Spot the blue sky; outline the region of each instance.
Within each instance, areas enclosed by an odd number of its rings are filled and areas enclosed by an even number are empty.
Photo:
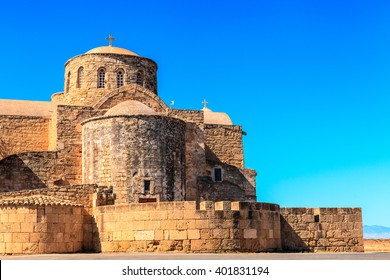
[[[114,45],[129,49],[159,63],[158,80],[159,94],[166,103],[174,99],[176,108],[201,109],[203,97],[207,99],[212,110],[227,112],[235,123],[241,125],[248,134],[244,139],[246,166],[257,170],[258,197],[260,201],[273,202],[285,206],[330,206],[363,207],[364,224],[390,226],[390,78],[390,2],[370,0],[284,1],[277,0],[221,1],[78,1],[68,0],[61,3],[44,1],[0,1],[1,45],[0,98],[10,99],[49,100],[52,93],[63,91],[64,64],[68,59],[95,47],[107,44],[106,38],[111,32],[116,39]]]

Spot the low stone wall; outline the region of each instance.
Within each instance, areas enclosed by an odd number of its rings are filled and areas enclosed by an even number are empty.
[[[361,208],[280,208],[281,218],[281,237],[283,250],[288,251],[308,251],[355,252],[364,252],[364,245],[362,225],[362,212]]]
[[[81,206],[59,205],[45,205],[41,206],[37,205],[23,206],[6,206],[2,205],[0,208],[0,254],[33,254],[56,253],[70,253],[82,251],[83,231],[83,215]]]
[[[111,206],[103,206],[94,208],[94,217],[97,233],[94,242],[96,251],[107,252],[179,251],[186,252],[210,252],[249,251],[253,252],[278,250],[281,248],[279,210],[279,206],[273,204],[242,202],[202,202],[197,210],[195,202],[161,202],[157,203],[134,204]]]

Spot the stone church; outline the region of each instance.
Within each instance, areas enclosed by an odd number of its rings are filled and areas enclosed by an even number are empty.
[[[102,252],[155,251],[207,252],[296,250],[303,251],[363,251],[361,208],[280,208],[277,204],[257,203],[256,194],[255,171],[244,166],[242,127],[234,124],[226,113],[211,111],[205,104],[202,110],[171,109],[157,94],[157,63],[126,49],[112,46],[112,36],[109,46],[98,47],[70,59],[65,64],[64,91],[52,95],[51,102],[12,100],[0,100],[0,254],[96,251]]]

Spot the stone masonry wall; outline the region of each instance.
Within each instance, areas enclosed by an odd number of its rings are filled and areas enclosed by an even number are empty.
[[[200,110],[189,110],[173,109],[169,108],[171,109],[168,109],[168,116],[178,118],[183,120],[187,122],[190,122],[195,123],[203,129],[204,116],[204,112]]]
[[[56,151],[57,149],[59,159],[61,159],[61,167],[63,171],[64,180],[69,184],[73,184],[77,185],[82,183],[82,129],[81,122],[92,117],[99,116],[105,113],[105,111],[98,111],[94,110],[90,107],[73,106],[59,105],[57,108],[57,138]]]
[[[0,206],[0,254],[35,254],[58,253],[72,253],[82,251],[83,229],[83,220],[82,207],[78,206],[53,205],[39,206],[34,204],[29,206]]]
[[[137,56],[113,54],[85,54],[71,58],[65,65],[65,78],[64,93],[62,99],[66,104],[73,105],[92,106],[101,98],[109,92],[117,88],[117,70],[123,70],[123,85],[136,84],[136,79],[137,73],[141,73],[143,81],[141,86],[157,94],[157,77],[156,79],[157,64],[149,59]],[[99,69],[105,69],[105,88],[97,88],[98,82],[98,73]],[[78,83],[78,71],[80,67],[84,67],[83,81],[80,87]]]
[[[199,191],[197,185],[197,180],[198,176],[202,176],[206,174],[206,159],[205,155],[204,134],[202,129],[196,124],[191,122],[186,122],[185,143],[185,149],[186,157],[185,155],[186,175],[186,201],[199,201],[200,197]]]
[[[282,248],[287,251],[314,251],[349,252],[364,252],[364,244],[362,226],[362,213],[361,208],[281,208]]]
[[[207,159],[213,161],[226,163],[235,166],[239,168],[244,168],[243,144],[242,143],[242,129],[240,126],[220,125],[206,124],[208,125],[204,125],[205,140],[206,146],[206,155]]]
[[[0,116],[0,159],[1,159],[12,154],[29,151],[44,151],[48,150],[48,143],[49,119],[40,117],[22,116]]]
[[[256,201],[256,190],[254,185],[252,185],[252,180],[248,180],[247,176],[245,176],[243,170],[231,165],[220,163],[216,163],[211,161],[207,161],[208,176],[198,177],[198,188],[200,195],[200,200],[203,201],[242,201]],[[214,181],[214,168],[221,168],[222,172],[222,181],[218,182]]]
[[[163,116],[134,115],[136,116],[117,116],[101,117],[89,120],[83,123],[83,182],[109,186],[113,186],[117,198],[115,203],[139,202],[140,198],[145,199],[154,198],[159,201],[185,200],[185,123],[180,120]],[[144,185],[145,180],[151,184],[149,190],[145,192]]]
[[[253,252],[278,250],[281,248],[280,233],[279,206],[272,204],[237,202],[201,202],[200,210],[196,210],[196,202],[161,202],[157,203],[134,204],[115,206],[102,206],[94,209],[94,217],[98,234],[95,237],[95,250],[103,252],[141,252],[150,251],[214,252],[243,251]]]
[[[4,192],[34,189],[45,188],[54,186],[55,182],[61,178],[61,175],[58,175],[58,165],[57,167],[58,160],[56,152],[27,152],[10,156],[1,160],[0,161],[0,192]]]
[[[186,145],[186,200],[191,201],[195,200],[199,202],[200,196],[197,186],[197,177],[206,175],[206,167],[205,144],[203,124],[203,111],[195,110],[190,110],[168,109],[168,116],[180,119],[186,122],[185,147]]]

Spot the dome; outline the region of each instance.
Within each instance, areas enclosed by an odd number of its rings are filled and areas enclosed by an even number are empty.
[[[105,116],[109,116],[128,115],[157,115],[157,112],[140,102],[134,100],[130,100],[128,101],[122,102],[108,110],[105,114]]]
[[[226,113],[222,112],[214,112],[208,108],[203,108],[202,110],[204,113],[204,124],[209,124],[228,125],[233,125],[233,124],[230,118]]]
[[[123,55],[140,56],[135,53],[129,50],[122,48],[110,46],[102,46],[90,50],[85,54],[118,54]]]

